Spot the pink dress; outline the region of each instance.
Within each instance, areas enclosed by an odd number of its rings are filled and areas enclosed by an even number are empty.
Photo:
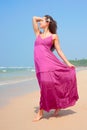
[[[34,52],[34,60],[35,64],[36,74],[40,88],[40,95],[41,93],[40,100],[40,109],[44,109],[45,111],[49,112],[49,110],[54,109],[60,108],[58,109],[66,108],[75,104],[79,97],[78,95],[77,86],[76,76],[76,72],[74,67],[69,67],[58,59],[53,53],[51,50],[52,44],[53,46],[52,39],[52,35],[46,38],[42,39],[40,35],[38,35],[35,41]]]

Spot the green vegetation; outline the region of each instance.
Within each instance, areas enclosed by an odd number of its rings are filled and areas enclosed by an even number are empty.
[[[76,66],[87,66],[87,59],[83,59],[77,60],[78,59],[74,60],[69,60],[70,62]]]

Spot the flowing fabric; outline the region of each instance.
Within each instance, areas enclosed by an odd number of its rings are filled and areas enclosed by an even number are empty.
[[[40,100],[40,109],[45,109],[43,110],[48,111],[52,109],[55,109],[60,108],[58,109],[66,108],[75,104],[79,97],[78,94],[77,87],[76,72],[74,67],[69,67],[58,59],[51,50],[51,48],[53,44],[52,39],[52,35],[48,37],[43,39],[40,35],[38,35],[35,41],[34,52],[34,58],[36,73],[37,78],[40,88],[40,95],[41,93]]]

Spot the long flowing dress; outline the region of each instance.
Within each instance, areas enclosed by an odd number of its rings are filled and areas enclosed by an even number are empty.
[[[40,109],[42,109],[48,112],[52,109],[57,109],[57,108],[61,109],[66,108],[75,104],[79,97],[78,94],[77,87],[76,72],[74,67],[70,67],[65,64],[57,58],[51,50],[51,48],[53,44],[52,35],[45,38],[41,38],[41,37],[42,36],[38,35],[35,41],[34,50],[34,61],[35,65],[36,75],[38,82],[38,83],[40,87]]]

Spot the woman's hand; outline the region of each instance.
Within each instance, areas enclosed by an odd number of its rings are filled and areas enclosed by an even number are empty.
[[[74,65],[69,62],[67,65],[70,67],[76,68],[75,67],[75,65]]]

